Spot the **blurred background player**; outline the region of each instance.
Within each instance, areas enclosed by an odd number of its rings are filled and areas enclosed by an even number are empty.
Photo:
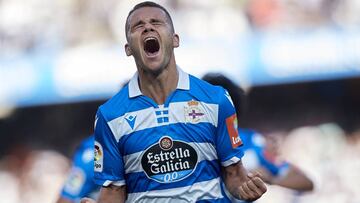
[[[238,123],[238,130],[240,137],[243,142],[243,149],[245,153],[243,160],[243,164],[248,171],[258,171],[262,173],[265,182],[272,185],[277,185],[298,191],[299,192],[312,191],[314,187],[312,180],[308,177],[296,166],[278,158],[279,150],[280,135],[275,133],[264,136],[253,130],[240,127],[242,117],[247,106],[245,93],[243,89],[238,86],[228,78],[221,74],[215,73],[209,73],[204,75],[202,79],[214,85],[222,86],[223,88],[227,90],[234,103],[237,115]],[[233,202],[235,201],[232,197]]]
[[[62,189],[59,199],[58,198],[57,203],[71,203],[80,202],[80,199],[85,196],[95,198],[99,191],[99,187],[93,182],[94,168],[94,134],[82,141],[82,143],[78,147],[73,157],[71,169]]]

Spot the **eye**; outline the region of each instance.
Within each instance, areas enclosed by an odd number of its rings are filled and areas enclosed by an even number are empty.
[[[151,24],[154,25],[160,25],[164,24],[162,21],[154,19],[154,20],[151,21]]]
[[[144,23],[140,21],[140,22],[137,23],[132,26],[132,30],[136,30],[142,28],[144,25]]]

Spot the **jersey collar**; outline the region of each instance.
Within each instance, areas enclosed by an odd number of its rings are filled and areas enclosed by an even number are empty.
[[[190,88],[190,86],[189,75],[185,72],[179,67],[177,65],[178,77],[179,77],[177,87],[176,89],[189,90]],[[142,95],[142,93],[139,86],[138,79],[138,72],[136,72],[129,82],[129,97],[132,98]]]

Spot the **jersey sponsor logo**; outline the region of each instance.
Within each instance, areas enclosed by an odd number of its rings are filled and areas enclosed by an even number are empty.
[[[81,168],[75,167],[73,168],[72,168],[68,177],[64,188],[65,191],[73,195],[78,195],[80,192],[85,182],[85,173]]]
[[[147,177],[160,183],[170,183],[179,181],[184,179],[192,174],[195,170],[197,165],[198,159],[198,155],[195,149],[191,146],[183,141],[175,140],[168,136],[164,136],[160,138],[159,142],[153,145],[146,149],[142,155],[141,160],[141,164],[144,171]]]
[[[232,147],[235,148],[241,145],[242,145],[242,141],[239,136],[238,131],[237,119],[236,114],[233,114],[233,115],[227,118],[226,119],[226,124],[229,135],[229,136],[231,143]]]
[[[136,116],[131,115],[127,115],[125,118],[125,119],[131,128],[132,130],[134,127],[134,125],[136,120]]]
[[[195,124],[200,122],[201,118],[205,115],[203,111],[197,106],[199,106],[199,102],[197,101],[192,100],[192,101],[187,102],[187,106],[185,108],[185,121],[191,123]]]
[[[103,149],[101,145],[101,144],[96,141],[95,140],[94,151],[94,171],[98,172],[102,172],[103,168]]]

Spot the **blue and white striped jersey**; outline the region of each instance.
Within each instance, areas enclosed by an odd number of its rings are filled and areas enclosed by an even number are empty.
[[[95,172],[94,179],[97,184],[105,186],[112,184],[120,186],[125,184],[128,195],[127,202],[226,202],[221,187],[221,166],[228,166],[239,161],[244,154],[239,146],[243,143],[238,135],[235,111],[229,96],[223,88],[211,85],[184,72],[178,67],[179,78],[176,90],[170,94],[163,105],[158,105],[151,99],[140,92],[137,73],[122,90],[98,109],[95,127]]]

